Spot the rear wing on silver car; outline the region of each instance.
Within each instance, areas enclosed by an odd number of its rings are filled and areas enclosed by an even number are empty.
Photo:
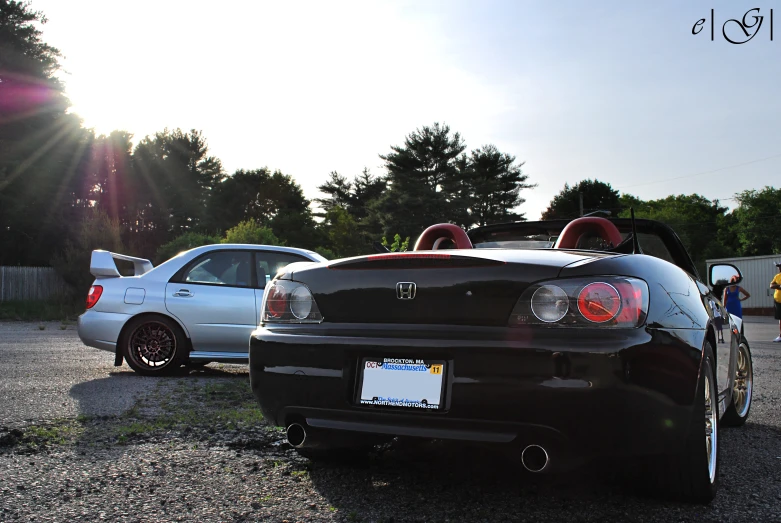
[[[153,269],[153,266],[150,260],[114,253],[102,250],[93,250],[91,255],[90,270],[91,274],[96,277],[122,277],[120,273],[115,260],[120,260],[132,262],[134,267],[134,275],[139,276]]]

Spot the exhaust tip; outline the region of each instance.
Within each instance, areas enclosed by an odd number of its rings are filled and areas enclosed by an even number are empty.
[[[522,464],[526,470],[536,473],[544,470],[547,466],[549,462],[549,458],[548,454],[544,448],[538,445],[529,445],[522,451],[521,458]]]
[[[297,423],[293,423],[287,427],[286,432],[286,436],[288,443],[292,446],[296,448],[300,448],[304,443],[306,439],[306,429],[302,425]]]

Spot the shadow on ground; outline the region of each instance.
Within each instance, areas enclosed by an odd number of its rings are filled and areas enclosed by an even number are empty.
[[[712,521],[749,521],[752,507],[765,505],[764,510],[781,505],[781,431],[773,427],[749,424],[741,429],[722,430],[721,468],[721,490],[716,500],[709,506],[673,502],[655,498],[623,480],[611,465],[584,468],[565,475],[548,476],[525,473],[518,462],[517,453],[444,442],[395,443],[386,450],[357,463],[343,464],[312,464],[310,474],[315,488],[335,507],[359,520],[370,521],[616,521],[621,520]]]

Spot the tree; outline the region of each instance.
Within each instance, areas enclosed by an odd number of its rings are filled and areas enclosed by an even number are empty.
[[[222,243],[231,244],[246,244],[269,245],[283,245],[286,243],[280,240],[273,232],[270,228],[262,226],[251,220],[247,220],[241,222],[227,231]]]
[[[221,243],[221,238],[194,232],[187,232],[168,242],[158,248],[155,258],[155,265],[160,264],[181,253],[200,246]]]
[[[452,133],[449,126],[437,123],[417,130],[407,136],[403,146],[392,146],[389,154],[379,156],[386,162],[388,189],[374,208],[386,234],[395,231],[404,236],[417,236],[427,227],[432,224],[451,220],[459,205],[458,199],[460,176],[457,160],[466,147],[459,133]]]
[[[736,195],[739,206],[733,213],[736,220],[736,236],[739,240],[741,254],[745,256],[777,254],[781,252],[781,189],[767,186],[760,190],[746,190]]]
[[[66,113],[70,103],[64,94],[62,85],[54,75],[59,68],[60,51],[42,41],[39,26],[47,21],[42,13],[31,10],[27,2],[1,0],[0,5],[0,222],[0,264],[47,264],[53,249],[58,250],[64,245],[68,226],[73,220],[73,200],[79,197],[77,174],[86,162],[91,133],[83,129],[77,116]]]
[[[224,179],[215,187],[209,210],[210,222],[215,230],[224,230],[243,220],[253,220],[262,226],[270,228],[278,238],[285,240],[288,245],[310,249],[320,245],[322,240],[315,223],[308,199],[304,197],[303,191],[291,176],[275,171],[272,175],[267,168],[250,171],[240,170]]]
[[[165,129],[152,137],[146,136],[136,147],[133,154],[134,191],[138,197],[135,211],[136,219],[143,230],[153,231],[158,244],[189,231],[199,231],[207,226],[207,209],[214,186],[224,177],[220,160],[208,155],[208,148],[201,132],[194,130],[186,133],[178,129],[171,131]]]
[[[701,274],[705,274],[705,259],[735,255],[735,250],[730,244],[731,236],[728,232],[726,217],[727,208],[719,204],[718,200],[711,201],[699,194],[671,196],[661,199],[638,203],[634,208],[636,218],[646,218],[656,220],[668,225],[676,232],[692,258]],[[627,218],[630,213],[625,210],[620,214]]]
[[[317,198],[313,201],[320,206],[325,212],[318,215],[322,217],[333,208],[337,206],[346,209],[352,206],[354,201],[353,186],[346,178],[333,170],[329,175],[328,180],[323,184],[317,187],[319,191],[327,195],[327,198]]]
[[[358,226],[353,216],[340,206],[333,206],[326,214],[323,226],[327,236],[330,248],[337,257],[345,257],[354,256],[367,253],[367,244],[363,242],[358,230]]]
[[[501,152],[492,144],[471,151],[470,157],[463,159],[463,187],[462,198],[468,210],[468,223],[462,223],[465,227],[510,221],[516,221],[524,219],[522,215],[513,211],[526,200],[519,195],[522,189],[535,188],[536,184],[525,183],[529,177],[522,172],[523,163],[517,164],[514,156]]]
[[[88,216],[81,222],[73,238],[67,241],[64,251],[53,256],[51,264],[67,284],[71,285],[76,293],[80,295],[85,295],[94,279],[89,270],[92,251],[98,249],[121,253],[124,249],[120,235],[120,226],[117,220],[109,217],[104,213],[95,209],[89,212]]]
[[[571,187],[565,183],[563,190],[553,198],[548,208],[543,212],[541,218],[545,220],[561,218],[570,219],[580,216],[580,194],[583,194],[583,208],[584,214],[601,210],[607,210],[616,215],[621,209],[618,191],[613,189],[610,184],[595,180],[586,179]]]

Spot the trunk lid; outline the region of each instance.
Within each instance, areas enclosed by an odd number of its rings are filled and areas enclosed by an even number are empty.
[[[293,267],[282,277],[308,284],[326,323],[377,323],[505,326],[517,299],[531,283],[557,277],[563,266],[602,256],[553,250],[523,251],[477,250],[449,250],[446,254],[427,252],[399,253],[359,257],[300,268]]]

